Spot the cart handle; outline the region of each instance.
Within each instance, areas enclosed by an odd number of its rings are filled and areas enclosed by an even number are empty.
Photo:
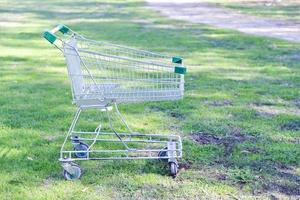
[[[180,74],[184,75],[184,73],[185,75],[187,71],[186,67],[185,67],[181,64],[183,64],[183,59],[180,57],[175,56],[177,57],[172,57],[172,63],[176,64],[175,69],[174,67],[174,72]]]
[[[67,33],[71,30],[68,27],[62,24],[60,24],[58,25],[49,31],[47,31],[43,32],[43,37],[47,40],[52,44],[54,43],[57,38],[57,36],[55,35],[57,32],[61,32],[63,34]]]

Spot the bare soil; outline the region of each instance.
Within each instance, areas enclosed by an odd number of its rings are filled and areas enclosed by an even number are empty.
[[[300,176],[295,173],[295,169],[293,167],[285,165],[284,164],[271,161],[262,160],[260,161],[253,162],[249,165],[246,166],[249,167],[253,170],[263,172],[267,174],[272,175],[273,179],[266,179],[260,176],[263,180],[262,188],[258,191],[267,193],[271,191],[277,191],[284,194],[291,196],[296,196],[300,195]],[[253,141],[254,137],[244,135],[240,133],[238,127],[228,136],[220,136],[214,135],[207,133],[196,133],[191,136],[194,141],[202,145],[216,144],[217,145],[224,145],[224,157],[217,161],[216,160],[216,164],[220,165],[231,168],[232,166],[230,163],[230,156],[232,153],[234,148],[237,144],[242,143],[249,140]],[[244,148],[245,153],[263,153],[261,149],[254,147],[250,148]],[[228,178],[226,174],[217,174],[216,177],[219,181],[224,181]],[[242,186],[244,184],[238,183]]]
[[[197,142],[198,144],[205,145],[212,144],[223,145],[224,147],[224,156],[227,157],[231,155],[233,151],[235,146],[240,143],[242,143],[246,141],[256,139],[253,137],[242,134],[239,128],[233,127],[230,134],[226,136],[220,136],[207,133],[198,133],[194,134],[191,136],[193,140]]]
[[[296,131],[300,131],[300,121],[298,120],[293,120],[295,121],[291,121],[286,123],[281,126],[282,131],[283,130]]]

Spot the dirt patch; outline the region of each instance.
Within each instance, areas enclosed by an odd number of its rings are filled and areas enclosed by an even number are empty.
[[[263,151],[259,148],[255,147],[248,147],[244,148],[245,149],[241,152],[244,153],[248,153],[255,154],[260,153]]]
[[[278,182],[274,182],[268,183],[263,186],[263,189],[266,191],[277,191],[281,193],[285,194],[289,196],[299,196],[300,194],[300,188],[298,183],[291,182],[287,181],[282,181]]]
[[[154,105],[152,105],[148,107],[149,109],[153,111],[158,111],[156,112],[160,111],[162,112],[166,111],[166,109],[162,107]]]
[[[185,115],[179,112],[172,111],[170,112],[167,113],[172,117],[175,118],[182,120],[186,119],[185,118]]]
[[[242,134],[242,130],[240,128],[236,127],[229,127],[230,131],[229,130],[229,135],[225,136],[220,136],[204,132],[201,132],[192,134],[192,139],[198,143],[201,144],[223,144],[228,142],[226,141],[236,142],[241,143],[247,140],[255,138],[252,136],[248,136],[244,134]]]
[[[264,171],[270,174],[274,174],[272,175],[278,174],[283,171],[292,171],[293,169],[293,168],[284,164],[277,162],[270,161],[264,160],[256,160],[258,161],[253,161],[250,163],[246,165],[252,169],[252,170],[257,171]]]
[[[254,114],[257,116],[262,117],[271,117],[269,118],[274,117],[276,116],[276,114],[268,112],[264,112],[258,111]]]
[[[216,107],[227,106],[232,106],[233,105],[232,101],[228,100],[222,100],[220,101],[206,102],[203,103],[205,104]]]
[[[278,116],[276,115],[283,114],[288,114],[299,115],[300,117],[300,110],[293,107],[283,106],[285,107],[280,106],[266,105],[259,105],[253,104],[249,106],[256,111],[256,116],[271,117]]]
[[[288,139],[288,142],[296,144],[300,144],[300,137],[296,137]]]
[[[266,184],[263,186],[264,190],[271,191],[278,191],[284,194],[291,196],[296,196],[300,195],[300,188],[298,184],[285,183],[287,184],[282,183],[272,182],[273,183]]]
[[[285,61],[289,60],[292,61],[300,61],[300,55],[297,51],[297,53],[294,53],[292,54],[279,56],[279,59],[278,60],[282,62]]]
[[[300,186],[300,176],[295,173],[295,169],[292,167],[285,165],[281,164],[277,164],[276,166],[275,164],[276,173],[281,179],[285,179],[290,181],[294,183],[298,183]]]
[[[296,99],[294,102],[295,106],[299,108],[300,110],[300,99]]]
[[[234,149],[235,146],[239,143],[243,142],[244,141],[237,139],[239,138],[233,137],[226,137],[222,139],[222,143],[224,147],[224,154],[225,158],[229,157],[232,153]]]
[[[183,170],[187,170],[191,168],[192,164],[192,162],[188,161],[186,162],[180,163],[179,168],[179,169]]]
[[[152,105],[147,108],[150,110],[159,112],[160,110],[162,112],[166,110],[165,108],[158,106],[157,105],[153,106]]]
[[[251,108],[256,110],[256,114],[254,115],[258,116],[267,117],[272,117],[277,116],[280,112],[275,108],[273,107],[275,106],[266,105],[268,106],[256,105],[251,105]]]
[[[179,111],[175,109],[174,110],[168,109],[158,106],[149,106],[149,109],[153,111],[159,112],[163,112],[168,114],[170,116],[177,119],[183,120],[185,119],[185,115],[183,114]]]
[[[270,195],[270,200],[279,200],[276,196],[272,195]]]
[[[216,178],[221,181],[224,181],[228,179],[228,176],[225,174],[217,174]]]
[[[281,130],[296,131],[300,131],[300,121],[298,120],[293,120],[295,121],[291,121],[286,123],[282,125],[281,124],[281,128],[280,126]]]
[[[293,167],[280,163],[270,161],[263,160],[259,161],[255,161],[248,165],[246,165],[252,169],[252,170],[267,173],[272,176],[272,180],[263,178],[264,180],[263,179],[264,184],[262,185],[262,189],[264,192],[277,191],[283,193],[287,195],[299,195],[300,193],[300,186],[299,188],[300,182],[300,176],[296,174],[295,170]]]
[[[228,100],[223,100],[225,101],[214,101],[212,105],[215,106],[231,106],[234,104],[232,102]]]
[[[268,101],[270,102],[255,102],[250,104],[251,108],[253,105],[254,107],[267,106],[272,106],[276,105],[276,102],[272,102]]]
[[[241,133],[241,129],[240,129],[236,127],[231,127],[231,131],[230,135],[226,136],[219,136],[207,133],[202,133],[204,132],[194,134],[192,135],[191,136],[192,139],[199,144],[203,145],[214,144],[219,145],[223,145],[224,147],[224,151],[225,157],[230,156],[232,153],[234,149],[234,148],[237,144],[245,142],[245,141],[254,139],[254,137],[245,135]]]
[[[289,180],[297,183],[300,184],[300,176],[299,176],[288,171],[279,171],[278,174],[278,176],[284,179],[288,179]]]
[[[221,138],[219,136],[213,135],[206,133],[203,133],[199,134],[194,134],[192,135],[192,139],[197,142],[197,143],[202,145],[205,144],[220,144],[220,142]]]
[[[43,186],[47,188],[50,188],[53,184],[54,181],[53,180],[51,177],[49,177],[43,180]]]
[[[235,174],[237,181],[238,179],[237,185],[242,188],[246,184],[258,184],[253,189],[253,193],[263,193],[278,192],[290,196],[295,196],[300,195],[300,176],[295,172],[295,168],[282,163],[265,160],[259,160],[257,161],[251,161],[250,163],[246,163],[239,165],[239,169],[248,169],[251,171],[245,174],[239,172]],[[251,141],[255,142],[257,138],[243,134],[243,131],[238,127],[230,127],[229,135],[225,136],[221,136],[202,132],[191,135],[192,139],[199,144],[203,145],[207,145],[211,144],[223,146],[224,148],[224,154],[215,163],[229,169],[233,167],[237,167],[230,159],[231,156],[236,146],[244,142]],[[255,154],[264,153],[262,149],[255,146],[251,147],[243,147],[242,152],[250,154]],[[229,174],[225,173],[221,173],[215,172],[213,178],[219,181],[226,181],[230,180]],[[257,174],[254,178],[253,176],[257,173]]]
[[[44,139],[50,142],[55,140],[58,138],[55,136],[47,135],[43,137]]]

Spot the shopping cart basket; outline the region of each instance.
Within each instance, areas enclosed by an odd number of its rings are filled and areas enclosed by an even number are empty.
[[[43,33],[43,37],[56,47],[63,52],[66,60],[69,78],[70,77],[73,102],[78,108],[61,148],[59,161],[62,163],[64,177],[68,180],[73,180],[81,177],[81,169],[74,161],[93,160],[113,160],[146,159],[158,159],[167,161],[172,176],[176,176],[178,169],[177,159],[182,157],[182,144],[180,136],[175,135],[153,134],[142,134],[132,131],[121,114],[118,108],[118,103],[128,103],[152,101],[175,100],[182,99],[184,92],[184,76],[186,69],[182,64],[182,59],[179,57],[171,57],[159,54],[105,42],[94,41],[86,38],[73,31],[65,25],[59,25],[51,30]],[[91,132],[74,130],[78,121],[81,113],[88,109],[98,109],[106,118]],[[124,125],[126,131],[121,132],[116,129],[114,123],[115,118],[111,116],[117,116],[117,120]],[[110,131],[106,131],[103,127],[103,122],[107,122]]]

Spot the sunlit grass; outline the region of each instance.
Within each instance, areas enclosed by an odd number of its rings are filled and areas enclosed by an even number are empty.
[[[299,1],[295,0],[285,0],[281,1],[269,0],[270,1],[254,0],[250,1],[246,0],[205,0],[206,2],[215,3],[217,4],[236,11],[248,14],[253,15],[264,17],[275,18],[273,19],[289,20],[293,21],[298,22],[300,21],[300,5]]]
[[[190,199],[244,198],[267,198],[271,194],[285,197],[297,194],[297,180],[290,177],[299,177],[299,130],[300,122],[299,109],[300,95],[299,91],[300,75],[299,60],[300,45],[278,40],[250,36],[232,31],[218,30],[211,27],[169,20],[147,9],[142,2],[96,1],[75,2],[71,1],[16,1],[0,2],[0,93],[0,188],[1,198],[6,199],[157,199],[183,198]],[[64,23],[88,38],[107,41],[184,57],[184,63],[187,67],[185,99],[174,102],[142,103],[119,106],[133,129],[145,133],[180,134],[184,142],[184,156],[181,162],[183,168],[176,179],[169,177],[164,163],[153,161],[131,161],[85,162],[79,163],[84,171],[82,178],[74,182],[68,182],[63,179],[62,170],[58,161],[60,145],[69,126],[76,108],[71,103],[71,93],[64,59],[60,51],[54,48],[41,37],[41,32],[60,23]],[[229,140],[234,135],[245,135],[254,139],[235,143],[229,155],[226,144],[199,144],[191,137],[204,133]],[[96,127],[100,118],[96,112],[86,112],[83,117],[80,127],[91,130]],[[280,183],[285,190],[279,188],[267,189],[265,185],[275,185],[279,179],[287,184]],[[280,176],[281,171],[287,169],[291,176]],[[260,178],[258,182],[253,181],[252,176]]]

